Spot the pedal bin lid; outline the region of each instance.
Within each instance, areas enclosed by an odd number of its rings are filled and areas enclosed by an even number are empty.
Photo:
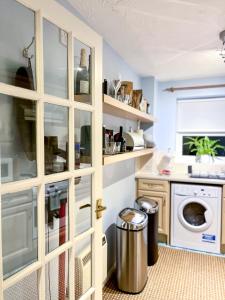
[[[140,197],[138,198],[137,198],[135,202],[136,202],[136,206],[142,211],[143,211],[148,214],[153,214],[157,212],[158,212],[159,207],[157,202],[149,198],[144,197]]]
[[[117,218],[117,227],[123,229],[132,231],[136,231],[141,230],[146,227],[148,220],[148,216],[143,212],[139,210],[132,208],[124,208],[119,214]]]

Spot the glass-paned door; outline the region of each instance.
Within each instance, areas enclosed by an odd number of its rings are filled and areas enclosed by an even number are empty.
[[[98,35],[52,0],[2,0],[0,6],[0,170],[0,299],[13,300],[17,298],[24,300],[53,300],[84,299],[100,300],[102,296],[102,262],[101,258],[102,244],[102,220],[96,217],[96,201],[102,198],[102,113],[101,77],[102,67],[102,40]]]

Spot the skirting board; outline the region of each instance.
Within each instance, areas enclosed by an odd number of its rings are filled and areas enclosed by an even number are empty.
[[[112,267],[110,269],[107,275],[107,277],[104,281],[103,284],[103,288],[105,286],[112,276],[113,274],[116,270],[116,263],[114,263]]]
[[[167,235],[160,233],[158,235],[158,242],[168,244],[167,237]]]

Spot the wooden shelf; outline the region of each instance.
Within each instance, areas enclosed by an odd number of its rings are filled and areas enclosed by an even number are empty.
[[[111,164],[125,160],[126,160],[143,156],[152,154],[154,152],[154,148],[146,148],[148,149],[139,150],[131,152],[121,153],[123,154],[109,155],[104,155],[103,158],[103,165],[107,165]]]
[[[118,117],[129,119],[137,121],[140,120],[141,122],[148,123],[153,123],[155,120],[153,116],[149,114],[141,112],[141,111],[121,102],[121,101],[115,99],[110,96],[104,94],[103,99],[103,112],[106,113],[117,116]]]
[[[87,94],[83,95],[74,95],[74,101],[75,101],[83,103],[91,104],[91,95],[89,94],[85,95]]]

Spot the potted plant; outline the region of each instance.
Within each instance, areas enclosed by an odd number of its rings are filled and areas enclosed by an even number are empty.
[[[184,143],[184,145],[188,145],[189,147],[190,152],[195,153],[196,153],[196,161],[202,163],[209,163],[213,162],[215,157],[217,154],[217,150],[220,149],[225,149],[225,147],[219,144],[219,140],[210,140],[208,136],[204,136],[206,137],[188,137],[189,142]]]

